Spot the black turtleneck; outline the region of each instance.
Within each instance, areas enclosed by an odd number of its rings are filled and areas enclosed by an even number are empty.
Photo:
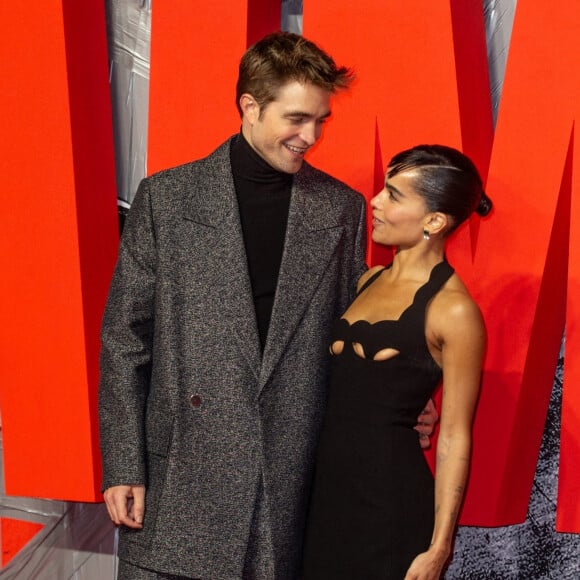
[[[238,202],[258,327],[262,350],[265,344],[269,326],[283,250],[293,179],[293,175],[275,170],[255,152],[240,132],[239,136],[232,141],[230,154],[233,176]]]

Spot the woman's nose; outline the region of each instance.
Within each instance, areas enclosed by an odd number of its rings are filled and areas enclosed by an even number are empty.
[[[380,191],[370,200],[370,205],[373,209],[377,209],[379,207],[381,200],[381,194],[385,191],[384,189]]]

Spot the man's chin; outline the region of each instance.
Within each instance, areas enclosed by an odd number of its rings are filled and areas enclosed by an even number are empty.
[[[294,166],[294,167],[292,170],[288,171],[288,173],[293,174],[297,173],[301,168],[302,166],[302,162],[299,164]]]
[[[298,172],[301,168],[304,160],[293,160],[295,161],[285,163],[278,168],[279,171],[290,174],[294,174]]]

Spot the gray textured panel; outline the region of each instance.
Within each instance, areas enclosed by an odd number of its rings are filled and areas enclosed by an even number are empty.
[[[106,0],[111,90],[116,158],[117,184],[119,199],[127,203],[131,202],[141,179],[146,175],[149,86],[151,0]]]
[[[486,29],[487,50],[493,113],[494,123],[497,119],[497,115],[502,89],[512,29],[516,6],[516,0],[484,0],[483,4]]]
[[[526,521],[519,525],[494,528],[460,527],[457,534],[454,558],[445,576],[446,580],[458,579],[483,580],[506,580],[575,579],[580,578],[580,535],[555,532],[555,515],[559,453],[560,417],[562,394],[562,382],[564,359],[560,358],[557,368]]]

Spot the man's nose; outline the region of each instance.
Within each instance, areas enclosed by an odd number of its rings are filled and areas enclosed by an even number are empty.
[[[306,123],[303,127],[301,133],[301,137],[305,143],[306,143],[310,146],[314,144],[318,139],[320,135],[320,130],[315,122],[310,123]]]

